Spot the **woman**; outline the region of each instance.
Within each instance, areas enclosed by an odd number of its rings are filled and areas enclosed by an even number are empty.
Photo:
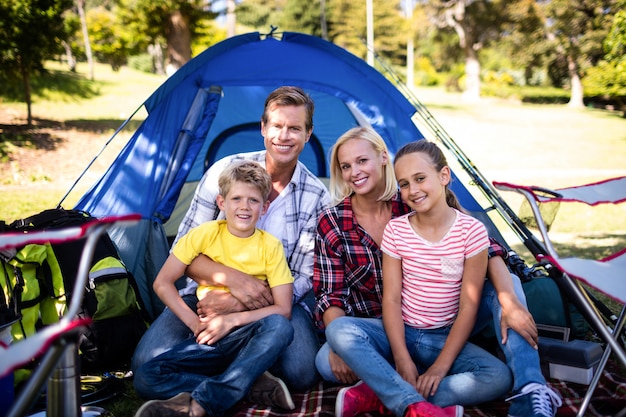
[[[380,319],[382,314],[382,254],[380,247],[384,228],[389,220],[409,212],[410,208],[402,203],[397,188],[396,180],[385,143],[372,129],[356,128],[347,132],[338,139],[331,154],[330,192],[334,205],[323,212],[318,222],[315,252],[314,285],[316,296],[316,317],[319,328],[324,329],[338,318],[351,325],[350,330],[357,332],[366,329],[376,355],[391,361],[391,351]],[[500,339],[511,349],[513,340],[525,345],[536,356],[536,330],[532,317],[516,297],[508,270],[500,256],[491,256],[489,262],[488,275],[498,289],[497,297],[493,285],[486,283],[477,322],[483,327],[487,325],[489,317],[501,317],[496,328]],[[317,354],[316,367],[326,381],[351,385],[359,380],[352,368],[325,343]],[[340,390],[337,401],[337,416],[351,416],[363,410],[373,410],[383,405],[379,402],[363,403],[362,407],[346,410],[351,398],[351,387]],[[500,338],[500,327],[515,329],[504,332]],[[501,308],[498,299],[507,301]],[[494,251],[494,255],[501,255],[502,251]],[[520,284],[516,289],[523,295]],[[490,290],[492,297],[484,296]]]

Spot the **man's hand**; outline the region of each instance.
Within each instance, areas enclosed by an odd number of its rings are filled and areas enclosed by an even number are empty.
[[[270,290],[265,281],[260,280],[255,277],[234,269],[215,262],[203,254],[195,258],[185,271],[186,275],[192,278],[200,285],[227,287],[234,298],[235,298],[248,310],[253,310],[269,306],[273,304],[273,299]]]
[[[538,349],[538,331],[534,319],[528,310],[517,300],[502,306],[502,315],[500,323],[502,338],[502,344],[506,344],[507,340],[507,329],[510,328],[522,336],[533,348]]]
[[[241,303],[227,291],[217,290],[208,291],[204,298],[197,302],[197,314],[204,322],[216,316],[236,312],[245,311],[246,307]]]
[[[261,280],[246,274],[240,273],[241,277],[237,281],[237,285],[229,286],[229,290],[234,297],[249,310],[254,310],[272,305],[274,301],[267,281]]]

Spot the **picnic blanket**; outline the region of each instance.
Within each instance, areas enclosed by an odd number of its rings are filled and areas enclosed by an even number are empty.
[[[290,411],[284,411],[277,409],[244,402],[237,405],[233,410],[229,417],[335,417],[335,399],[340,387],[320,382],[316,387],[304,393],[292,394],[297,409]],[[615,363],[610,360],[595,391],[585,416],[600,417],[611,417],[618,416],[626,407],[626,373]],[[575,417],[588,387],[587,385],[576,384],[549,378],[549,384],[560,393],[563,399],[563,405],[558,409],[557,417]],[[506,416],[509,405],[506,401],[495,401],[478,406],[466,407],[464,417],[497,417]]]

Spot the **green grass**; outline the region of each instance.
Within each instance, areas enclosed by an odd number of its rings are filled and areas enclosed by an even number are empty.
[[[586,108],[573,109],[560,105],[521,104],[517,101],[486,99],[478,103],[465,103],[460,94],[447,93],[437,88],[418,88],[416,94],[436,119],[488,181],[502,181],[553,188],[566,187],[626,174],[626,121],[617,113]],[[105,137],[125,119],[163,82],[163,78],[123,68],[118,72],[112,72],[108,66],[96,65],[95,81],[86,81],[86,64],[79,64],[78,75],[84,77],[78,82],[82,93],[71,97],[51,84],[40,88],[33,104],[35,118],[60,122],[59,126],[100,129]],[[552,230],[559,251],[567,256],[601,257],[626,246],[626,209],[622,206],[589,207],[572,204],[561,206]],[[27,195],[18,187],[0,184],[0,219],[20,218],[54,206],[65,191],[47,185],[44,178],[34,178],[33,182],[42,183],[36,192]],[[123,395],[100,405],[119,417],[132,416],[142,401],[135,394],[130,381],[125,381],[126,389]],[[509,242],[528,262],[533,259],[510,233],[502,220],[495,216],[494,220]],[[462,182],[482,201],[480,193],[454,161],[454,156],[448,155],[449,161]],[[521,197],[513,193],[503,193],[502,198],[515,211],[521,206]],[[23,111],[25,104],[5,101],[0,103],[0,111]],[[61,85],[67,81],[59,64],[50,63]],[[81,189],[67,200],[66,207],[71,206],[85,189]],[[601,298],[617,312],[619,305],[606,298]],[[435,138],[427,129],[421,128],[428,139]]]

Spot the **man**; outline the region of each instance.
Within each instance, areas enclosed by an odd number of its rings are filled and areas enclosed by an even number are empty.
[[[265,150],[226,157],[214,164],[204,175],[200,182],[188,211],[179,228],[176,241],[192,228],[206,221],[224,218],[216,203],[219,173],[232,161],[238,159],[254,160],[264,166],[272,180],[269,209],[259,222],[258,227],[276,236],[282,243],[294,280],[293,289],[294,293],[291,323],[294,328],[294,339],[269,371],[274,375],[284,379],[290,389],[299,391],[308,389],[317,382],[318,376],[314,362],[319,343],[311,317],[313,301],[312,286],[314,239],[318,214],[329,202],[329,195],[323,183],[297,159],[312,135],[314,102],[301,88],[288,86],[276,89],[267,97],[261,123],[261,133],[264,139]],[[258,279],[214,262],[205,256],[198,256],[186,270],[188,276],[187,285],[180,293],[191,308],[197,308],[202,319],[208,320],[217,315],[229,312],[261,308],[271,304],[272,298],[269,289]],[[134,371],[145,362],[166,351],[189,336],[189,330],[170,310],[165,309],[150,327],[138,345],[132,361]],[[230,293],[211,292],[199,304],[194,290],[198,284],[229,287]],[[250,392],[268,398],[263,391],[277,389],[276,384],[258,380]],[[257,396],[252,396],[252,400],[269,405]]]

